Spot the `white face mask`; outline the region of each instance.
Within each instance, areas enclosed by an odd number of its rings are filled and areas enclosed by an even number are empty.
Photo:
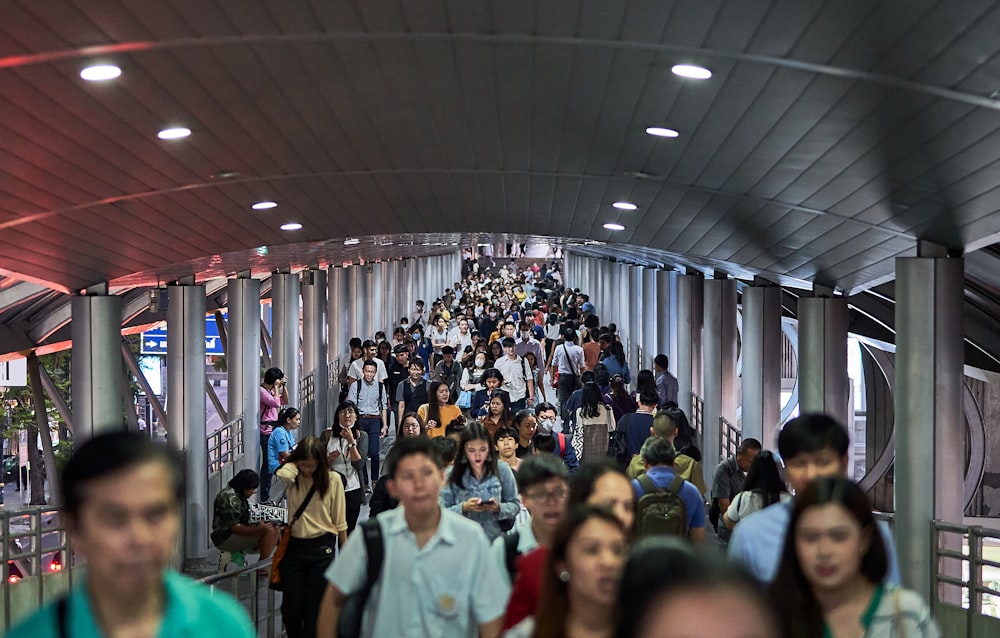
[[[555,424],[555,419],[542,419],[538,421],[538,427],[540,431],[550,432]]]
[[[531,332],[525,331],[521,331],[520,335],[523,340],[525,340],[529,339],[530,333]]]
[[[476,367],[484,367],[485,365],[485,357],[480,356],[475,359],[475,363]]]

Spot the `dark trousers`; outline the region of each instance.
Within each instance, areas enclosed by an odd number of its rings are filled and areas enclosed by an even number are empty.
[[[380,446],[382,423],[381,418],[359,417],[358,427],[368,433],[368,454],[370,461],[370,473],[363,481],[365,486],[372,484],[379,476]]]
[[[315,539],[303,539],[291,538],[285,555],[279,567],[284,587],[281,608],[282,617],[288,638],[314,638],[316,634],[316,623],[321,600],[326,588],[324,573],[334,557],[337,540],[335,535],[329,534]]]
[[[268,450],[269,434],[260,433],[261,460],[259,494],[259,500],[262,502],[268,500],[272,477],[268,469],[268,463],[267,456]]]
[[[345,493],[346,509],[347,531],[348,535],[352,534],[359,518],[361,506],[363,505],[365,491],[362,487],[361,489],[352,490]]]
[[[560,372],[559,375],[557,389],[557,396],[559,403],[560,414],[564,424],[568,423],[572,416],[566,413],[565,404],[569,397],[575,390],[577,377],[572,374],[565,374]]]
[[[527,397],[511,402],[511,415],[515,414],[519,411],[525,409],[527,405]]]

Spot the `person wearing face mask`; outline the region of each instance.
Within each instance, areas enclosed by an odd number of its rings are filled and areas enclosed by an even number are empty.
[[[475,404],[475,395],[485,389],[484,379],[483,378],[487,370],[486,365],[486,356],[485,352],[476,352],[471,366],[463,368],[460,385],[461,391],[468,391],[473,393],[473,399],[472,404]],[[470,413],[472,405],[470,403]]]
[[[551,434],[555,442],[554,455],[562,459],[571,474],[575,474],[579,466],[579,460],[573,447],[562,431],[561,425],[557,422],[557,408],[551,403],[544,402],[537,405],[535,409],[537,420],[537,431],[542,433]]]
[[[525,321],[521,321],[519,328],[518,339],[515,344],[515,352],[518,356],[524,358],[529,351],[535,355],[536,362],[542,362],[545,360],[541,344],[534,336],[531,330],[531,326]]]
[[[492,336],[497,329],[498,319],[498,314],[496,309],[493,305],[489,305],[480,321],[478,328],[481,335],[490,338],[490,343],[493,341]]]

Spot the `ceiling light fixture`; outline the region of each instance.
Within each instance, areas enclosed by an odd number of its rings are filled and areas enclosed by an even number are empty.
[[[626,211],[635,211],[638,207],[633,203],[625,201],[617,201],[612,204],[615,209]]]
[[[251,208],[254,210],[264,210],[271,209],[277,207],[277,203],[270,201],[260,201],[252,204]]]
[[[183,127],[178,127],[174,128],[169,128],[159,131],[157,135],[161,139],[167,140],[172,139],[177,139],[186,137],[191,134],[191,130]]]
[[[604,229],[615,231],[623,231],[626,227],[623,225],[615,223],[606,223],[602,225]]]
[[[343,242],[345,246],[354,245],[360,244],[360,240],[356,238],[348,238]]]
[[[691,79],[704,80],[712,77],[712,72],[707,68],[695,65],[683,64],[673,65],[671,70],[675,75]]]
[[[291,222],[280,225],[280,230],[290,231],[299,230],[303,227],[301,223],[294,222]]]
[[[675,138],[679,136],[679,132],[673,129],[661,127],[647,127],[645,130],[646,133],[653,136],[671,138]]]
[[[82,69],[79,76],[86,81],[104,81],[114,79],[120,76],[122,72],[119,67],[112,65],[94,65]]]

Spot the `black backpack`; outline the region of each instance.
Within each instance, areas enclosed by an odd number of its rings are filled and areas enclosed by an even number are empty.
[[[360,638],[364,611],[374,585],[380,576],[384,557],[384,547],[381,529],[376,519],[370,519],[365,521],[358,526],[364,535],[367,558],[366,580],[361,589],[357,592],[348,596],[340,612],[337,624],[337,635],[346,638]]]
[[[520,535],[518,531],[511,531],[503,535],[505,554],[505,564],[512,584],[515,579],[517,570],[516,565],[516,559],[520,554],[517,549]]]

